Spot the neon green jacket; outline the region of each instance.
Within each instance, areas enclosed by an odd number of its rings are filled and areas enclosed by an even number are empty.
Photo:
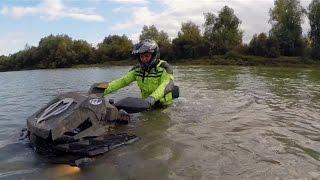
[[[139,64],[131,69],[126,75],[120,78],[109,83],[108,88],[104,91],[104,95],[106,95],[126,86],[127,86],[134,81],[137,81],[137,84],[141,90],[142,98],[146,98],[151,95],[157,103],[158,100],[162,105],[168,105],[172,104],[172,100],[173,76],[173,71],[171,67],[167,62],[162,60],[158,60],[155,66],[151,68],[149,72],[143,70]]]

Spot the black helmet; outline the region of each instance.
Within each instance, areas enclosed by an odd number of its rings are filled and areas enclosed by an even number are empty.
[[[152,66],[151,65],[155,64],[156,60],[160,58],[160,54],[158,45],[154,40],[148,39],[144,39],[146,40],[143,40],[134,46],[134,48],[132,52],[132,54],[136,55],[139,60],[140,64],[141,63],[140,56],[140,54],[150,52],[148,53],[152,53],[152,60],[148,64],[147,66],[148,68]]]

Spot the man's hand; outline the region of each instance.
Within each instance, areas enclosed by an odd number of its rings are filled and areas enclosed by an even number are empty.
[[[150,109],[155,103],[155,98],[151,96],[147,97],[145,100],[148,104]]]
[[[87,92],[90,94],[99,94],[104,93],[105,89],[109,88],[108,87],[108,83],[107,82],[103,82],[101,83],[95,83],[91,86],[89,91]]]
[[[97,83],[96,87],[102,89],[107,89],[109,84],[108,82],[103,82],[101,83]]]

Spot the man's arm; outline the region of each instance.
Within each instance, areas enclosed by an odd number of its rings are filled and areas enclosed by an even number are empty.
[[[173,75],[172,71],[164,70],[162,75],[161,78],[161,83],[158,87],[150,96],[154,98],[155,102],[161,99],[166,94],[171,90],[172,90],[173,84]]]
[[[117,90],[129,85],[132,82],[136,80],[135,77],[134,70],[129,71],[125,76],[124,76],[120,78],[109,83],[108,87],[104,92],[104,96]]]

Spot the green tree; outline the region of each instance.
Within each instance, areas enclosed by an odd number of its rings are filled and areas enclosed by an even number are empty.
[[[41,68],[69,67],[74,64],[85,63],[94,63],[95,55],[93,47],[85,41],[81,40],[77,40],[73,41],[69,36],[65,35],[59,35],[55,36],[50,34],[49,36],[42,38],[39,43],[38,47],[33,47],[26,44],[25,49],[13,54],[8,57],[4,58],[5,56],[2,57],[0,69],[13,70]]]
[[[102,43],[98,44],[97,55],[100,60],[100,62],[105,62],[109,60],[120,60],[127,59],[131,57],[131,52],[133,48],[133,45],[131,40],[125,35],[120,36],[118,35],[110,35],[104,39]]]
[[[35,47],[28,47],[16,53],[11,56],[10,57],[11,62],[12,64],[11,68],[15,70],[17,70],[27,68],[34,68],[37,64],[39,60],[37,56],[37,48]]]
[[[143,27],[140,35],[139,38],[140,41],[146,39],[152,39],[156,41],[159,41],[159,32],[157,28],[156,29],[155,25],[148,26],[144,25]]]
[[[1,56],[0,61],[0,69],[3,70],[17,70],[24,69],[35,68],[37,63],[38,63],[37,52],[37,48],[35,47],[31,47],[27,45],[26,45],[24,50],[19,51],[9,56]]]
[[[9,69],[7,64],[8,62],[8,58],[9,60],[8,56],[1,55],[0,58],[0,71],[4,71]]]
[[[65,35],[49,35],[49,36],[42,38],[39,43],[38,50],[38,56],[40,60],[41,58],[39,65],[37,65],[41,68],[48,68],[65,67],[69,67],[73,64],[75,64],[75,53],[73,49],[73,42],[71,38],[69,36]]]
[[[308,15],[311,28],[309,35],[311,42],[311,56],[312,58],[320,60],[320,0],[313,0],[310,4],[308,10],[309,10]]]
[[[303,8],[298,0],[275,0],[273,9],[270,9],[270,23],[272,24],[272,28],[270,31],[270,35],[278,41],[281,55],[290,56],[302,55],[303,51],[302,30],[301,25],[303,18],[304,12]]]
[[[172,54],[172,50],[171,43],[169,37],[167,33],[163,31],[158,31],[158,30],[155,26],[155,25],[148,26],[144,25],[140,35],[139,38],[140,41],[146,39],[151,39],[155,40],[158,44],[160,49],[160,53],[161,57],[167,58],[171,58]]]
[[[8,57],[4,55],[1,55],[0,58],[0,64],[4,64],[5,62],[6,60],[7,62]]]
[[[85,64],[96,63],[97,61],[96,57],[95,59],[95,54],[94,49],[90,44],[83,40],[74,40],[73,43],[72,48],[75,53],[74,56],[74,63],[77,64]]]
[[[182,24],[181,29],[178,33],[178,37],[174,39],[173,39],[172,43],[173,47],[173,50],[177,58],[195,58],[199,57],[205,53],[203,52],[204,46],[204,41],[202,35],[201,37],[199,26],[198,26],[194,23],[190,21],[189,22],[183,23]]]
[[[240,45],[241,45],[243,33],[239,28],[241,22],[239,18],[234,14],[234,10],[225,5],[219,13],[217,18],[213,13],[205,13],[205,18],[204,29],[205,27],[204,37],[210,49],[209,51],[209,55],[224,54],[228,51],[233,49]]]
[[[279,48],[277,41],[273,38],[269,37],[264,33],[260,33],[258,36],[256,35],[255,34],[249,44],[249,50],[250,54],[258,56],[270,57],[274,58],[279,56],[280,55]]]

